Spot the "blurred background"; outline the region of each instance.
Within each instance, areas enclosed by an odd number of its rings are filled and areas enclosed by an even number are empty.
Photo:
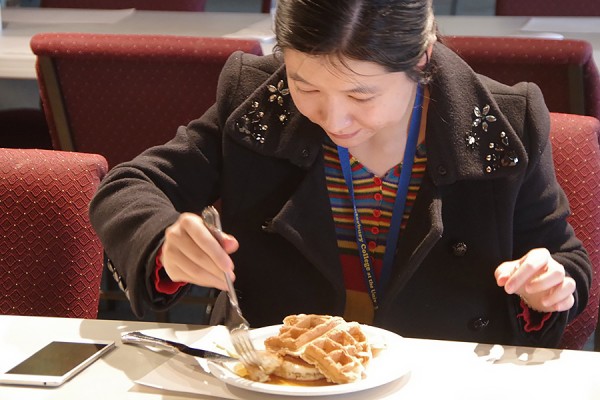
[[[467,15],[494,15],[494,10],[495,0],[434,0],[433,2],[436,13],[442,15],[454,14]],[[207,0],[206,11],[223,12],[258,12],[261,6],[262,0]],[[39,0],[0,0],[3,6],[12,6],[35,7],[39,6]]]

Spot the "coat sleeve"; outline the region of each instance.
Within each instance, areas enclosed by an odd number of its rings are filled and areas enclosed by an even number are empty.
[[[514,258],[519,258],[533,248],[546,247],[555,259],[565,267],[566,273],[576,281],[575,304],[569,311],[553,314],[540,331],[527,333],[523,329],[524,320],[515,316],[523,311],[517,296],[512,296],[511,300],[514,304],[515,321],[519,324],[518,331],[525,335],[529,335],[532,344],[553,346],[558,343],[566,325],[582,311],[587,304],[592,274],[591,265],[586,251],[575,235],[573,229],[567,221],[570,211],[567,198],[556,178],[549,135],[549,122],[548,113],[539,88],[533,84],[528,84],[525,123],[523,128],[525,144],[528,148],[529,159],[527,171],[522,183],[515,210],[514,227]]]
[[[174,138],[165,144],[148,149],[132,160],[116,166],[106,176],[90,205],[90,219],[105,249],[105,253],[113,267],[113,274],[122,284],[135,314],[142,318],[145,308],[160,310],[168,308],[185,290],[180,291],[174,296],[163,295],[156,292],[151,282],[151,275],[155,267],[155,256],[164,238],[164,230],[176,221],[182,212],[200,213],[204,206],[211,204],[219,197],[219,182],[221,166],[222,127],[231,107],[233,95],[240,79],[239,74],[242,55],[238,52],[230,57],[220,77],[216,103],[204,115],[185,126],[179,127]]]

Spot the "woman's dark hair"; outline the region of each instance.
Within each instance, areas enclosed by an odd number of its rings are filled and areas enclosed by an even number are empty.
[[[275,21],[275,31],[277,40],[276,51],[291,49],[313,55],[323,55],[334,56],[341,60],[348,59],[373,62],[382,66],[390,72],[405,72],[414,80],[423,82],[428,80],[427,68],[423,69],[417,68],[418,63],[430,44],[435,41],[436,31],[432,9],[432,0],[278,0]]]

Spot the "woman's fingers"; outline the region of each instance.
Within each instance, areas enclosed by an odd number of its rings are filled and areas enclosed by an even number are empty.
[[[575,281],[571,277],[566,277],[561,283],[550,290],[547,293],[541,300],[541,304],[547,311],[565,311],[570,309],[574,303],[574,298],[573,294],[576,287]]]
[[[231,254],[238,250],[239,246],[239,244],[236,238],[232,236],[225,233],[223,233],[223,237],[220,244],[227,254]]]
[[[520,262],[518,259],[514,261],[508,261],[503,263],[495,269],[495,275],[496,281],[498,286],[503,287],[516,269],[517,269]]]
[[[226,285],[222,270],[217,267],[208,256],[191,258],[184,252],[176,248],[169,252],[170,256],[167,262],[163,259],[164,268],[172,281],[179,282],[186,282],[208,287],[215,287],[221,289],[225,289]]]
[[[236,239],[229,235],[224,235],[221,242],[217,241],[205,226],[201,218],[195,214],[183,213],[176,222],[165,231],[165,240],[162,251],[162,261],[166,272],[172,280],[192,283],[200,285],[226,289],[225,280],[223,274],[228,273],[232,279],[236,279],[233,273],[233,263],[228,254],[237,250],[239,245]]]
[[[226,272],[232,275],[233,267],[233,263],[227,252],[224,249],[222,245],[210,232],[206,227],[200,217],[194,214],[183,214],[181,220],[181,225],[184,230],[194,242],[190,248],[185,249],[190,252],[191,259],[199,262],[204,259],[204,252],[222,272]],[[230,240],[222,240],[226,243]]]
[[[519,264],[505,284],[505,291],[510,294],[522,292],[524,291],[524,286],[536,276],[545,271],[551,258],[551,257],[547,249],[533,249],[519,260]]]
[[[552,258],[547,249],[533,249],[520,259],[502,263],[495,271],[495,277],[498,285],[503,287],[508,294],[517,294],[522,297],[529,306],[535,310],[544,312],[565,311],[571,308],[574,303],[574,293],[576,285],[573,279],[565,275],[564,267]]]
[[[545,291],[550,289],[560,284],[564,281],[565,277],[564,269],[561,265],[557,263],[558,265],[551,268],[547,268],[546,271],[536,276],[527,283],[524,288],[524,293],[537,293]]]

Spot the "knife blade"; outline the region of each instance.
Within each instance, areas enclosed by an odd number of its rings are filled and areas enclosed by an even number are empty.
[[[222,362],[235,361],[240,361],[235,358],[208,350],[193,348],[182,343],[150,336],[137,331],[122,333],[121,340],[124,344],[130,344],[157,348],[168,351],[175,354],[180,353],[202,358],[212,361]]]

